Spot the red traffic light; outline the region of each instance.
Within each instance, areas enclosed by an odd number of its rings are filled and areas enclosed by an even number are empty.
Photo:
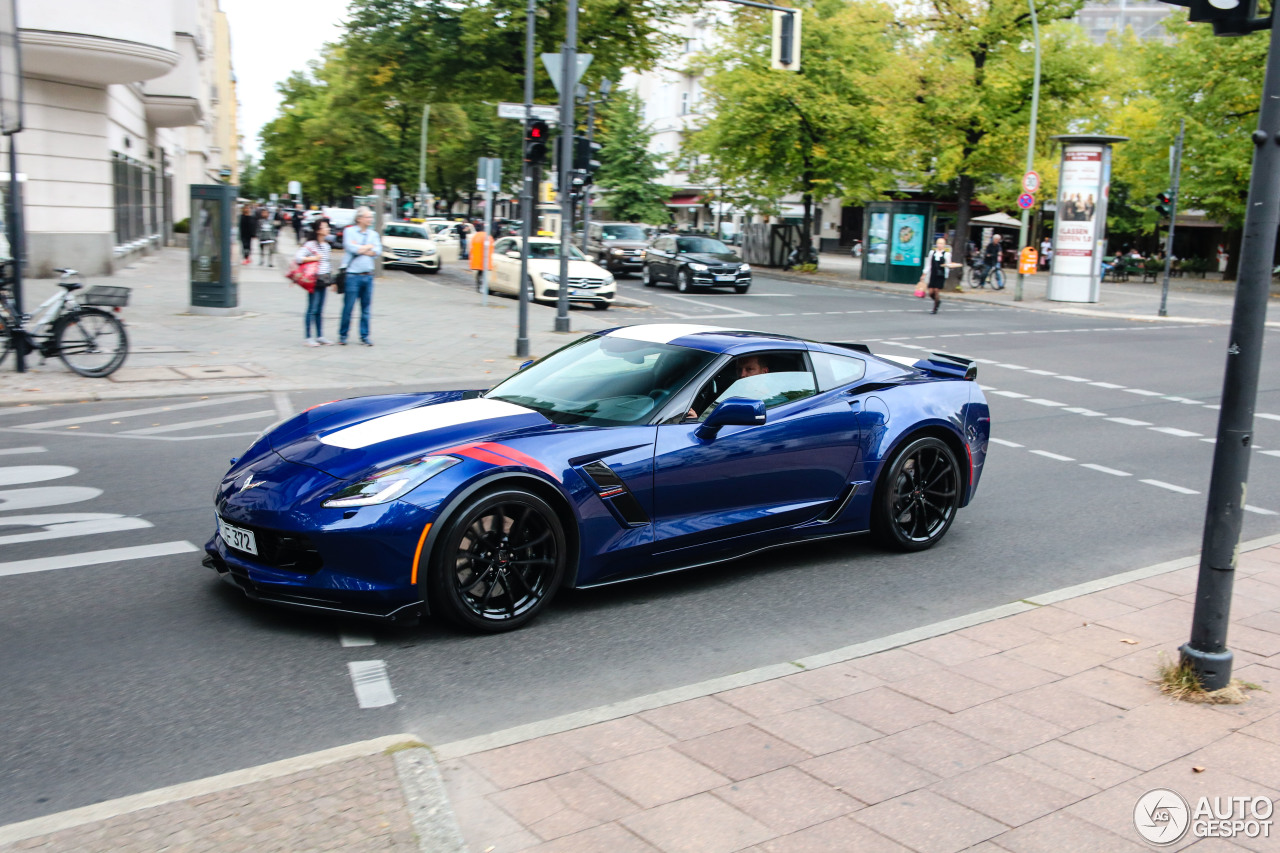
[[[1171,193],[1167,192],[1162,192],[1157,195],[1157,199],[1160,204],[1168,204],[1172,201]]]
[[[549,135],[549,126],[544,120],[535,120],[529,123],[526,135],[526,140],[532,142],[545,142]]]

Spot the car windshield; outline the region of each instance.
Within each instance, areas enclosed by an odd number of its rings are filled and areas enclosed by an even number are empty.
[[[723,243],[715,239],[699,237],[682,237],[677,239],[677,249],[681,252],[717,254],[730,254],[731,250]]]
[[[635,225],[606,225],[601,227],[603,240],[623,240],[642,241],[646,239],[645,231],[642,227]]]
[[[552,242],[530,242],[529,247],[529,257],[533,259],[560,259],[560,244]],[[570,244],[568,257],[572,260],[585,260],[585,256],[574,246]]]
[[[646,423],[667,400],[687,384],[717,356],[713,353],[670,345],[614,337],[588,336],[547,356],[510,377],[484,396],[535,409],[555,423],[610,426]]]

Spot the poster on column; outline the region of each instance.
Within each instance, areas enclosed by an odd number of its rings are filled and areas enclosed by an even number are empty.
[[[895,265],[908,266],[918,266],[922,264],[924,229],[924,216],[919,214],[894,214],[894,241],[891,263]]]
[[[887,263],[889,227],[889,213],[872,213],[870,218],[869,235],[869,244],[867,248],[867,262],[873,264],[882,264]]]
[[[1090,276],[1096,264],[1096,238],[1098,231],[1097,215],[1103,178],[1103,150],[1101,146],[1070,146],[1064,153],[1059,189],[1057,221],[1053,261],[1054,272],[1059,274]]]

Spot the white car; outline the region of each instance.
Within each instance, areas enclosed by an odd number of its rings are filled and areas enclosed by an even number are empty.
[[[593,262],[587,260],[576,247],[570,246],[568,272],[569,302],[575,304],[589,304],[600,310],[608,310],[616,295],[616,283],[613,275]],[[528,277],[527,285],[531,299],[538,302],[557,300],[559,295],[560,241],[554,238],[531,237],[529,242]],[[518,296],[521,247],[521,237],[503,237],[494,244],[494,269],[489,280],[491,291]]]
[[[457,262],[461,256],[461,246],[456,231],[457,221],[435,218],[429,218],[422,223],[422,227],[426,229],[436,243],[442,261]],[[468,242],[476,230],[468,223],[461,223],[464,227]]]
[[[418,224],[393,222],[385,225],[382,239],[384,263],[415,267],[430,273],[437,273],[441,265],[441,253],[437,244],[431,237],[426,227]]]

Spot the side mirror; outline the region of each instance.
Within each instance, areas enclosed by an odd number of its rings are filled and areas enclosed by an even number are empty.
[[[521,252],[512,250],[505,253],[508,258],[519,259],[521,258]]]
[[[767,417],[765,406],[762,400],[753,400],[741,397],[735,397],[724,400],[709,413],[704,421],[694,433],[700,438],[708,440],[715,437],[722,426],[735,425],[748,426],[765,424]]]
[[[526,361],[519,365],[517,372],[521,371],[529,366],[535,362],[531,359]]]

